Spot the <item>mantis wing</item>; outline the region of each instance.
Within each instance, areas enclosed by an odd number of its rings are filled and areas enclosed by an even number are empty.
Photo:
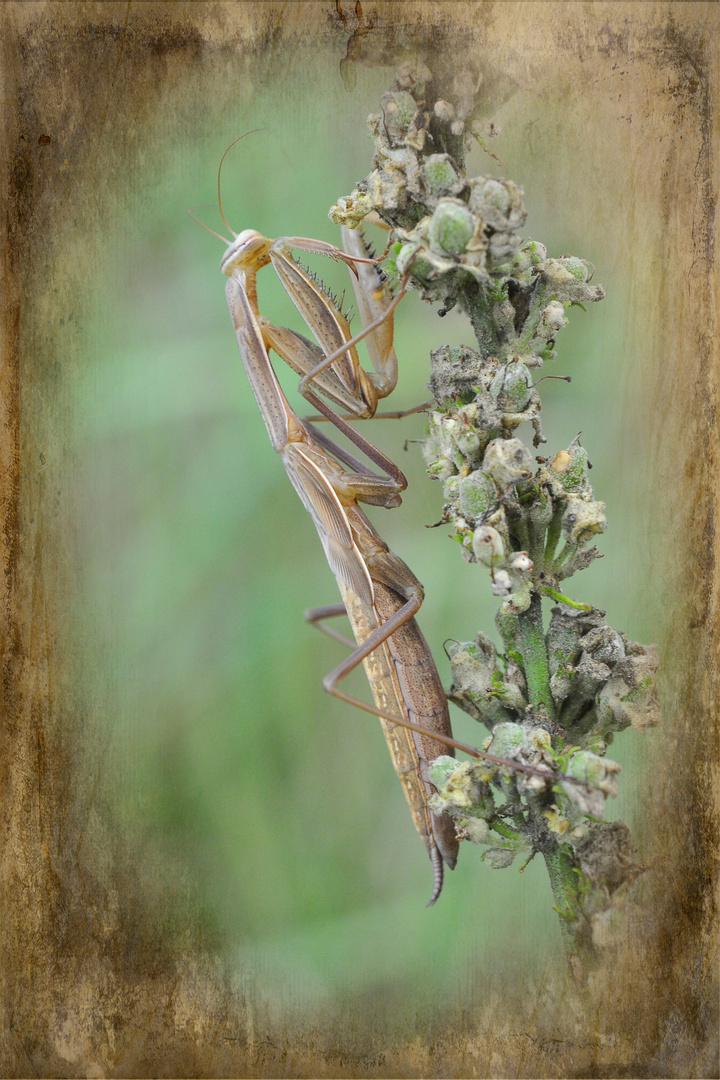
[[[335,577],[360,598],[366,605],[372,605],[374,597],[372,581],[364,560],[355,543],[345,511],[334,489],[320,469],[304,452],[300,444],[290,442],[283,452],[283,458],[288,475],[306,509],[312,517],[324,548],[328,563]]]

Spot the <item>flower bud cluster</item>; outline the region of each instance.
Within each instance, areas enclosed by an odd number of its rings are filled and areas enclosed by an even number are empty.
[[[469,349],[443,347],[431,353],[431,386],[440,407],[430,412],[424,451],[430,477],[442,481],[444,498],[443,521],[449,522],[466,560],[489,566],[492,594],[513,599],[508,604],[513,611],[526,610],[534,584],[541,580],[544,588],[552,587],[591,562],[599,553],[585,545],[606,528],[605,505],[594,499],[589,477],[590,462],[578,438],[537,469],[530,452],[512,433],[526,420],[534,426],[536,447],[544,438],[541,425],[541,403],[527,364],[518,356],[504,364]],[[565,545],[558,556],[554,552],[561,537]]]
[[[617,795],[618,764],[603,756],[615,733],[632,724],[641,730],[658,722],[659,710],[655,686],[656,650],[628,640],[625,635],[606,624],[601,610],[577,611],[565,605],[556,605],[545,637],[556,716],[552,721],[530,706],[526,676],[511,650],[501,660],[492,641],[481,633],[474,642],[448,641],[446,648],[453,673],[449,699],[490,730],[493,736],[482,744],[484,751],[538,771],[527,775],[488,761],[464,764],[462,775],[453,759],[440,757],[433,764],[438,792],[434,799],[434,813],[445,812],[456,818],[463,836],[473,842],[496,845],[498,837],[491,834],[497,812],[492,802],[497,792],[514,807],[515,842],[503,846],[517,853],[542,842],[537,832],[539,816],[544,828],[572,845],[586,834],[590,820],[604,818],[606,797]],[[484,831],[468,819],[481,818],[487,823]]]
[[[608,625],[600,609],[578,610],[561,603],[554,607],[545,637],[550,676],[550,685],[558,723],[569,740],[596,753],[603,753],[614,734],[630,726],[642,730],[657,723],[658,709],[655,681],[658,659],[655,647],[629,641],[626,636]],[[449,641],[446,646],[453,680],[448,698],[491,731],[499,724],[520,722],[526,715],[529,705],[526,680],[521,667],[510,657],[504,658],[504,671],[492,640],[480,633],[474,642]]]
[[[428,773],[437,790],[429,803],[434,814],[444,813],[454,818],[459,837],[487,847],[484,861],[494,868],[505,868],[518,855],[553,846],[557,836],[572,845],[582,841],[591,826],[591,819],[603,819],[606,798],[617,794],[616,776],[621,770],[617,763],[587,750],[572,747],[562,755],[563,779],[556,782],[559,755],[552,749],[552,739],[545,727],[533,725],[532,717],[522,722],[501,722],[493,728],[492,736],[484,741],[483,751],[508,760],[508,766],[486,759],[459,763],[453,758],[444,755],[433,761]],[[513,763],[534,770],[525,772],[512,767]]]
[[[412,230],[421,217],[431,215],[443,197],[460,197],[468,186],[463,174],[464,158],[464,140],[474,133],[471,115],[475,108],[480,78],[467,71],[454,76],[449,90],[453,97],[452,103],[443,97],[443,92],[424,63],[404,64],[398,71],[396,81],[380,99],[380,113],[368,116],[368,125],[374,144],[374,155],[370,173],[350,196],[339,199],[330,212],[331,219],[350,228],[356,227],[367,213],[375,209],[391,226]],[[463,201],[468,201],[469,191]]]
[[[505,661],[505,671],[501,669],[496,648],[492,640],[479,632],[475,642],[448,641],[445,646],[451,666],[452,682],[448,697],[477,721],[491,730],[498,724],[517,721],[524,716],[528,706],[527,685],[522,669],[511,660]]]
[[[443,313],[459,302],[469,314],[483,350],[506,359],[527,353],[529,366],[538,366],[553,355],[554,338],[565,323],[566,306],[597,301],[605,296],[601,286],[591,286],[592,264],[575,257],[548,258],[543,245],[519,236],[526,219],[522,189],[509,180],[483,175],[469,178],[464,175],[464,142],[475,130],[466,124],[473,111],[476,86],[472,76],[454,79],[455,105],[441,97],[425,64],[414,70],[407,66],[381,100],[381,112],[367,118],[375,149],[371,172],[350,195],[342,198],[329,210],[332,221],[353,229],[373,211],[395,231],[395,269],[400,276],[407,275],[427,300],[443,303]]]
[[[659,712],[655,681],[658,660],[656,648],[629,641],[623,632],[615,630],[604,622],[604,612],[594,608],[583,611],[560,605],[553,608],[546,636],[551,688],[559,722],[571,740],[602,754],[615,734],[631,725],[640,731],[657,723]]]

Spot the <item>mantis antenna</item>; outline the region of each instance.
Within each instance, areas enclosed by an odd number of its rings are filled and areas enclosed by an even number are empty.
[[[218,208],[222,220],[232,237],[238,236],[232,229],[227,220],[222,209],[221,194],[221,172],[224,161],[228,153],[236,144],[247,136],[263,129],[257,128],[246,132],[232,141],[227,147],[223,153],[219,163],[217,177]],[[200,220],[193,212],[194,207],[187,210],[188,216],[206,231],[221,240],[226,245],[231,242],[221,234],[212,229]]]
[[[237,235],[232,229],[226,219],[222,208],[221,197],[221,172],[224,161],[228,153],[236,144],[247,136],[263,129],[251,129],[232,141],[225,150],[220,160],[217,177],[218,205],[221,218],[224,224],[228,229],[233,237]]]

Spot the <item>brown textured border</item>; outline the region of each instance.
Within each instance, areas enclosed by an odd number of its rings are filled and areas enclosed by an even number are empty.
[[[351,39],[331,3],[6,3],[2,10],[2,350],[0,436],[2,537],[2,917],[3,1029],[0,1070],[6,1076],[122,1075],[454,1075],[717,1076],[718,583],[718,287],[713,262],[716,229],[720,7],[703,3],[370,3],[363,4],[372,33]],[[627,219],[627,259],[638,281],[638,431],[651,441],[650,464],[667,531],[650,553],[674,605],[662,649],[670,659],[663,689],[667,736],[658,766],[664,779],[651,793],[662,824],[661,844],[645,838],[659,872],[613,961],[590,988],[585,1014],[536,1012],[518,995],[512,1025],[477,1006],[469,1026],[448,1013],[425,1045],[396,1042],[370,1055],[355,1021],[352,1041],[333,1017],[320,1018],[311,1033],[300,1035],[289,1020],[259,1043],[243,1028],[243,1010],[203,952],[150,946],[133,938],[131,881],[100,863],[84,839],[103,748],[88,741],[81,762],[71,734],[90,707],[67,681],[54,629],[71,584],[75,554],[55,544],[60,502],[72,498],[71,477],[46,475],[38,429],[62,439],[64,403],[38,399],[35,387],[51,385],[53,365],[72,363],[72,337],[58,349],[57,322],[70,309],[80,319],[100,206],[133,180],[130,141],[144,138],[218,84],[213,72],[230,69],[241,82],[258,56],[270,73],[291,51],[323,47],[339,63],[392,63],[411,52],[482,56],[494,71],[554,104],[566,95],[567,123],[578,122],[574,99],[592,94],[598,120],[588,139],[605,138],[612,198],[602,206],[622,216],[639,186],[655,210],[650,235],[637,236]],[[631,163],[618,159],[612,127],[629,111],[639,132]],[[83,232],[76,222],[81,205],[86,218],[82,267],[67,256]]]

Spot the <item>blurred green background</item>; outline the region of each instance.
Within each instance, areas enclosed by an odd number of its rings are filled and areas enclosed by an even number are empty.
[[[337,74],[319,94],[312,71],[301,74],[291,64],[223,109],[185,103],[184,136],[163,146],[161,164],[139,146],[136,177],[122,221],[108,216],[76,394],[77,431],[73,449],[81,479],[82,569],[71,614],[74,635],[82,626],[81,666],[104,726],[104,801],[114,847],[127,853],[136,881],[139,929],[213,947],[260,994],[309,1006],[343,994],[391,993],[410,1013],[433,1001],[458,1002],[485,994],[490,973],[540,975],[562,962],[559,927],[543,862],[495,872],[479,862],[479,851],[467,843],[436,907],[426,911],[431,869],[410,818],[376,720],[323,694],[321,680],[343,651],[301,621],[304,608],[338,599],[317,535],[274,454],[243,373],[224,298],[220,242],[187,218],[188,208],[217,230],[216,167],[226,145],[249,128],[261,129],[229,152],[223,175],[223,210],[234,228],[339,241],[326,210],[368,172],[372,150],[364,120],[394,76],[391,69],[361,69],[352,95]],[[467,172],[506,176],[526,187],[527,235],[546,243],[550,255],[571,253],[593,261],[608,299],[584,313],[574,308],[552,371],[574,380],[541,384],[548,454],[582,433],[591,458],[596,497],[606,501],[610,529],[599,541],[605,557],[569,584],[571,595],[605,609],[612,624],[638,640],[653,640],[654,612],[636,556],[644,527],[642,464],[631,452],[625,387],[631,292],[623,275],[623,253],[602,206],[602,183],[578,183],[575,162],[588,152],[586,128],[561,129],[550,105],[518,91],[492,115],[502,132],[492,145],[503,166],[475,147]],[[419,620],[448,686],[443,640],[495,632],[487,572],[464,563],[445,529],[425,530],[441,513],[441,488],[427,479],[416,438],[423,436],[423,417],[368,423],[366,433],[401,464],[410,481],[401,509],[369,512],[382,535],[424,583],[427,598]],[[454,311],[443,320],[411,294],[396,313],[396,345],[402,373],[392,404],[404,408],[426,399],[430,347],[473,342],[468,321]],[[634,780],[647,752],[641,736],[626,731],[610,752],[623,766],[620,797],[607,809],[633,826]],[[275,321],[302,330],[295,311],[268,267],[259,275],[260,308]],[[457,737],[476,743],[484,734],[454,709]],[[344,269],[316,265],[334,288],[345,288]],[[292,402],[294,376],[278,372]],[[350,691],[367,694],[357,672]]]

